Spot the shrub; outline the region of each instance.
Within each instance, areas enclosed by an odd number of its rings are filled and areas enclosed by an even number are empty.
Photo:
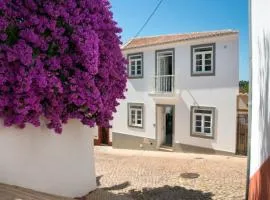
[[[125,60],[121,54],[119,34],[121,30],[114,21],[109,2],[105,0],[0,0],[0,116],[4,121],[5,127],[14,125],[23,128],[27,122],[40,127],[40,118],[44,116],[48,128],[52,128],[58,133],[62,133],[62,124],[67,123],[68,119],[79,119],[82,123],[91,127],[97,125],[107,127],[118,104],[118,100],[124,98],[124,93],[126,86],[126,79]]]

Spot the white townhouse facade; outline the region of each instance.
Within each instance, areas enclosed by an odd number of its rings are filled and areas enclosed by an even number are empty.
[[[174,151],[213,153],[219,152],[236,153],[236,133],[237,101],[239,74],[238,32],[231,30],[220,30],[222,31],[203,32],[145,37],[133,39],[123,46],[122,50],[128,61],[127,69],[128,75],[128,90],[126,94],[126,99],[121,101],[114,116],[110,132],[113,148],[119,148],[153,150],[164,149]]]

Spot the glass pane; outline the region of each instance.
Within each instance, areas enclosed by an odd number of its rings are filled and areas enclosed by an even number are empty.
[[[210,122],[211,121],[211,117],[209,116],[204,116],[204,120]]]
[[[140,125],[142,124],[142,121],[141,120],[137,120],[137,124]]]
[[[193,112],[197,113],[210,114],[212,114],[212,111],[210,110],[203,110],[197,109]]]
[[[196,60],[198,60],[202,59],[202,55],[201,54],[197,54],[196,56]]]
[[[196,70],[197,72],[201,72],[202,70],[202,66],[196,66]]]
[[[141,70],[141,66],[139,65],[137,65],[137,70]]]
[[[205,54],[205,59],[210,59],[211,61],[211,54]]]
[[[211,65],[206,65],[205,67],[205,71],[211,71]]]
[[[196,115],[196,120],[201,120],[202,118],[202,116],[200,115]]]
[[[141,75],[141,70],[137,70],[137,75]]]
[[[196,126],[201,126],[202,122],[201,124],[201,121],[196,121]]]
[[[197,132],[201,132],[201,127],[196,127],[195,130]]]
[[[138,63],[136,64],[141,66],[141,60],[138,60],[137,62]]]
[[[209,128],[204,128],[204,132],[207,133],[211,133],[211,129]]]
[[[196,60],[196,65],[202,65],[202,60]]]
[[[131,61],[131,65],[135,66],[133,65],[135,65],[135,61]]]
[[[133,55],[135,56],[130,56],[130,58],[131,60],[136,59],[141,59],[142,58],[141,55]]]
[[[141,118],[141,111],[139,109],[137,112],[137,118]]]
[[[132,70],[131,73],[131,75],[135,75],[135,70]]]
[[[132,117],[131,119],[131,123],[134,124],[135,124],[135,117]]]
[[[211,60],[205,60],[205,65],[211,65]]]
[[[131,115],[135,115],[135,110],[131,110]]]
[[[142,109],[142,106],[137,105],[139,106],[133,105],[132,104],[131,108],[138,109]]]
[[[200,48],[196,48],[195,51],[196,52],[201,52],[208,51],[212,51],[212,47],[204,47]]]
[[[209,127],[211,127],[211,123],[210,122],[206,122],[205,120],[204,125],[204,126],[208,128]]]

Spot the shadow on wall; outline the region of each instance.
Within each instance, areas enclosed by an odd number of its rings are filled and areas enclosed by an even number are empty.
[[[270,60],[269,62],[270,56],[270,40],[269,42],[270,37],[270,33],[266,33],[264,32],[263,42],[259,42],[259,47],[260,61],[259,65],[260,69],[258,78],[260,82],[260,95],[259,114],[261,121],[260,119],[259,125],[261,133],[263,133],[262,137],[263,137],[261,141],[262,141],[261,156],[261,160],[263,160],[269,156],[270,154],[270,148],[268,143],[270,140],[270,118],[269,120],[270,115],[269,113],[270,111],[268,106],[269,102],[269,94],[270,68]]]

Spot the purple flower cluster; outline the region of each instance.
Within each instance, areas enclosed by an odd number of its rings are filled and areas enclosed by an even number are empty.
[[[118,104],[118,99],[123,99],[127,78],[125,66],[125,60],[120,49],[120,39],[119,34],[121,30],[113,19],[108,0],[0,0],[0,116],[4,121],[5,127],[14,125],[23,128],[27,122],[40,127],[40,118],[44,116],[48,127],[53,129],[58,133],[62,133],[62,124],[67,123],[68,119],[79,119],[82,123],[91,127],[96,125],[107,127]]]

